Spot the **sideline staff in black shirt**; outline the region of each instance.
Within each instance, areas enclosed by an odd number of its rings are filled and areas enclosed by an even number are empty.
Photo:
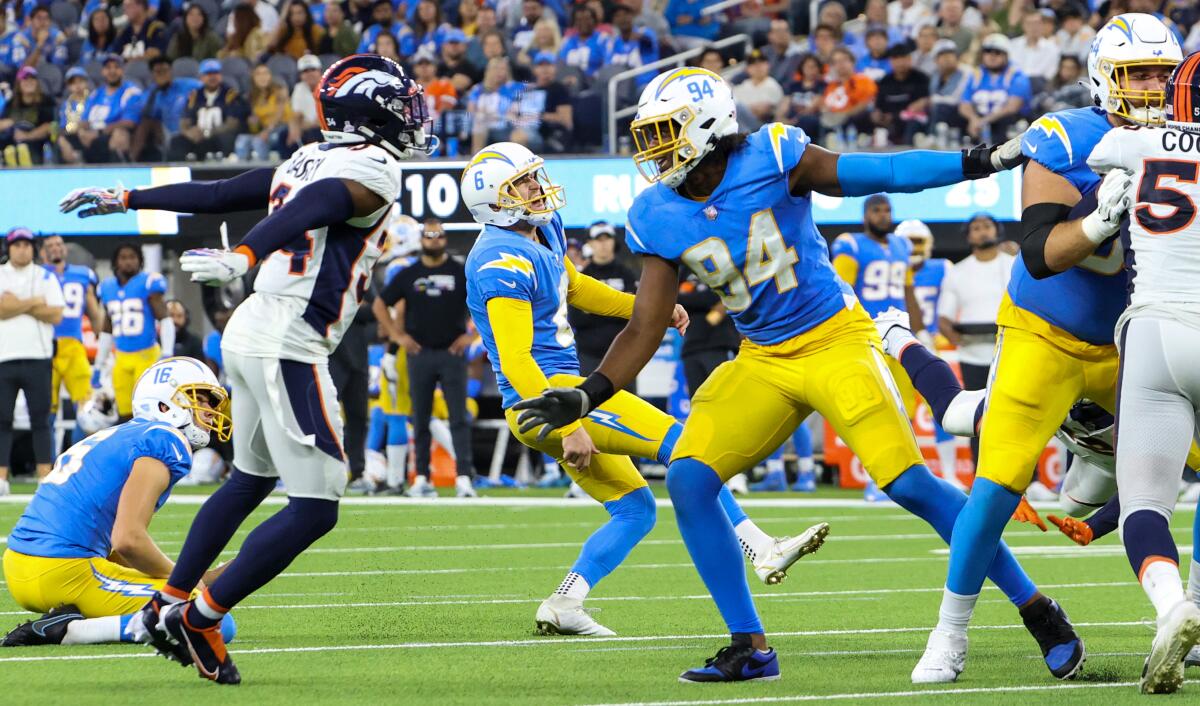
[[[627,325],[627,319],[601,316],[584,312],[572,307],[569,311],[569,322],[574,330],[581,375],[587,376],[597,368],[617,334]],[[590,226],[588,238],[591,249],[591,260],[579,271],[619,291],[634,294],[636,289],[637,278],[633,271],[615,260],[616,240],[614,227],[607,222],[599,221]],[[629,390],[636,393],[636,389]]]

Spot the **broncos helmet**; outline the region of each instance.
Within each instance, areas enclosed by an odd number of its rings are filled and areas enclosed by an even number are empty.
[[[432,154],[438,147],[438,138],[429,134],[431,124],[422,87],[406,75],[402,67],[394,61],[377,55],[361,54],[350,56],[334,63],[325,71],[316,90],[318,117],[326,142],[348,144],[366,142],[377,145],[399,159],[410,159],[415,153]]]
[[[1195,52],[1186,57],[1176,68],[1168,79],[1165,92],[1166,125],[1171,128],[1193,132],[1200,132],[1200,79],[1195,71],[1200,64],[1200,52]]]

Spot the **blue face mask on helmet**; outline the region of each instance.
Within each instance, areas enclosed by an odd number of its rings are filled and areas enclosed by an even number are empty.
[[[422,87],[406,75],[402,67],[394,61],[377,55],[362,54],[347,57],[333,64],[325,72],[317,89],[318,117],[325,140],[332,143],[372,143],[386,150],[398,159],[407,159],[417,154],[431,155],[438,148],[438,138],[429,134],[431,124]]]

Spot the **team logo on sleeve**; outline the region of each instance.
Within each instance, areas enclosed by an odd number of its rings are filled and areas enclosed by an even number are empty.
[[[1059,118],[1048,115],[1040,118],[1032,124],[1031,129],[1039,129],[1045,133],[1048,137],[1058,137],[1063,144],[1066,150],[1069,162],[1073,163],[1073,149],[1068,134]]]
[[[484,264],[479,267],[480,271],[491,269],[497,269],[520,274],[532,279],[534,270],[532,262],[528,259],[522,256],[508,253],[500,253],[500,257]]]

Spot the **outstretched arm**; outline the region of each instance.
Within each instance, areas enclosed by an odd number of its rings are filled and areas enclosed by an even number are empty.
[[[228,179],[216,181],[196,181],[143,189],[125,190],[120,187],[109,189],[89,187],[74,190],[60,201],[60,211],[68,213],[85,205],[91,205],[78,212],[80,218],[124,212],[129,209],[151,209],[190,213],[221,213],[265,208],[269,199],[274,170],[270,168],[257,168]]]

